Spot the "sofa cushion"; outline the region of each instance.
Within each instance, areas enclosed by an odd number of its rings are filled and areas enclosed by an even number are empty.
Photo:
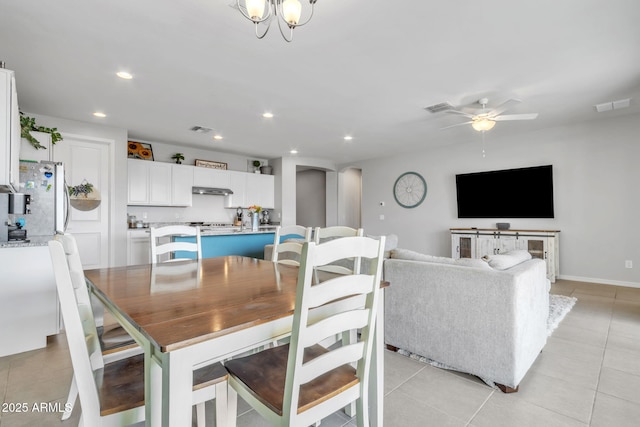
[[[397,248],[392,250],[390,254],[390,258],[417,261],[450,264],[454,264],[455,260],[451,258],[435,256],[420,253],[407,249]]]
[[[456,259],[445,257],[434,256],[420,253],[406,249],[396,248],[390,252],[390,258],[424,262],[436,263],[477,268],[488,269],[492,268],[485,261],[478,259],[470,259],[466,258]]]
[[[455,264],[458,265],[468,267],[486,269],[491,270],[491,268],[489,264],[481,259],[467,258],[461,258],[455,260]]]
[[[486,256],[481,259],[485,260],[488,264],[488,265],[497,270],[505,270],[519,264],[532,258],[530,253],[525,250],[514,250],[509,252],[502,254]]]

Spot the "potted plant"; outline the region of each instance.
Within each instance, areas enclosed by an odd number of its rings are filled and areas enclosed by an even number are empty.
[[[67,186],[70,198],[70,202],[71,206],[78,210],[85,211],[93,210],[100,205],[101,201],[100,193],[95,189],[94,185],[85,180],[83,180],[81,184],[74,186]]]
[[[254,168],[254,172],[256,173],[260,173],[260,169],[261,163],[259,160],[253,160],[252,164]]]
[[[182,162],[185,158],[183,154],[181,153],[175,153],[171,158],[175,160],[176,162],[176,164],[181,164]]]

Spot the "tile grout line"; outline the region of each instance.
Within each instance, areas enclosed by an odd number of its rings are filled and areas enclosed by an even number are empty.
[[[598,399],[599,387],[604,363],[604,359],[606,354],[609,338],[611,330],[611,325],[613,317],[615,301],[617,296],[617,289],[614,295],[614,305],[612,305],[609,320],[609,322],[606,334],[606,338],[598,375],[596,386],[596,391],[593,402],[591,406],[591,412],[589,418],[589,427],[592,424],[596,401]]]
[[[466,421],[465,427],[470,425],[473,420],[482,409],[489,400],[496,392],[496,390],[494,389],[481,404],[478,408],[471,416],[467,422]]]

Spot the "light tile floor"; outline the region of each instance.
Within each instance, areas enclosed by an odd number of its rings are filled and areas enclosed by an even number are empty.
[[[385,352],[385,423],[386,427],[463,426],[475,427],[490,426],[568,426],[619,427],[640,425],[640,289],[559,280],[552,287],[552,293],[575,296],[579,301],[550,338],[546,346],[522,382],[518,393],[504,394],[489,387],[475,377],[438,369],[395,353]],[[78,404],[70,420],[59,422],[60,413],[33,412],[33,404],[43,402],[64,403],[72,371],[64,334],[52,339],[47,348],[0,359],[0,392],[3,404],[0,413],[0,427],[77,425],[79,417]],[[266,422],[242,401],[239,405],[238,427],[267,426]],[[340,412],[322,421],[322,427],[355,426],[355,421]],[[27,413],[7,412],[9,404],[27,403]],[[213,426],[213,404],[207,404],[208,425]]]

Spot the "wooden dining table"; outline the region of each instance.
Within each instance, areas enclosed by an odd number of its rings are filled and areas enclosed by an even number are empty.
[[[221,257],[165,263],[85,270],[89,289],[105,306],[130,335],[141,345],[145,354],[145,385],[146,425],[159,426],[192,426],[192,371],[196,368],[227,359],[285,337],[291,333],[298,273],[298,268],[241,256],[226,256]],[[369,409],[371,425],[383,426],[383,324],[384,288],[381,293],[370,376]],[[315,310],[334,312],[364,305],[364,299],[355,297],[327,304]],[[231,413],[229,426],[235,426],[236,413]]]

